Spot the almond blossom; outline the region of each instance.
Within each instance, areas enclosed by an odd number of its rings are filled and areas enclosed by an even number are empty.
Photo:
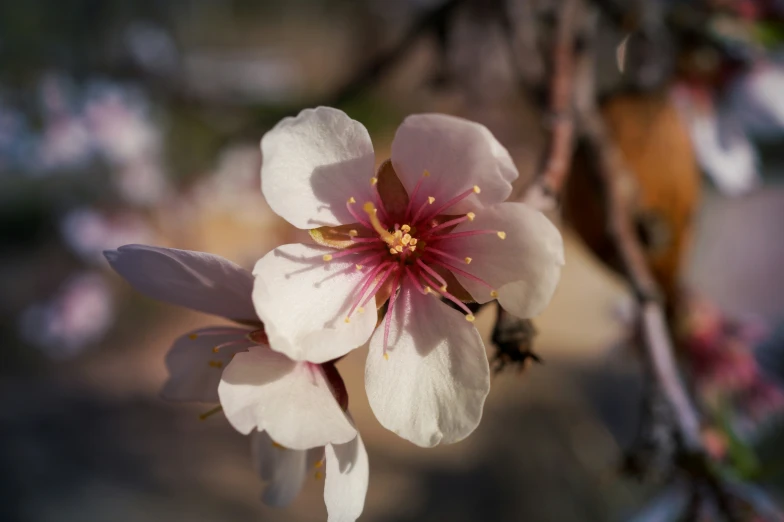
[[[489,368],[483,343],[472,323],[475,318],[465,302],[484,303],[496,298],[506,310],[524,319],[541,313],[553,294],[564,261],[561,234],[541,213],[521,203],[505,202],[518,173],[506,149],[482,125],[446,115],[429,114],[409,116],[398,129],[392,144],[391,158],[374,174],[375,154],[366,128],[339,110],[320,106],[283,120],[262,138],[262,190],[271,208],[294,226],[309,231],[316,244],[288,244],[275,249],[256,263],[253,303],[265,326],[272,348],[296,360],[322,362],[334,359],[371,340],[365,375],[369,403],[382,425],[422,447],[459,441],[476,429],[489,388]],[[376,308],[384,318],[377,328]]]
[[[162,392],[164,398],[175,401],[220,402],[227,419],[241,433],[251,435],[254,466],[267,484],[261,499],[268,505],[283,506],[292,501],[309,473],[325,480],[324,495],[330,522],[352,522],[361,514],[367,489],[369,470],[366,450],[349,414],[347,390],[333,362],[318,364],[293,360],[269,348],[263,325],[256,316],[250,299],[253,282],[252,274],[227,260],[210,254],[140,245],[129,245],[104,252],[112,267],[137,290],[158,300],[217,315],[238,322],[238,326],[225,325],[199,329],[178,337],[165,360],[170,374]]]

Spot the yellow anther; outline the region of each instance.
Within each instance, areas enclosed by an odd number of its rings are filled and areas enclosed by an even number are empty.
[[[213,354],[214,353],[219,353],[220,351],[219,347],[217,346],[212,349]]]
[[[465,316],[465,317],[468,322],[473,322],[475,321],[475,317],[473,314],[469,314]]]
[[[389,360],[389,356],[387,352],[386,351],[383,355],[383,356],[385,360]]]
[[[503,231],[498,231],[497,234],[498,237],[503,240],[504,239],[506,238],[506,233]]]
[[[412,245],[412,246],[417,244],[418,240],[416,238],[412,238],[409,244]]]
[[[375,186],[378,182],[378,178],[374,177],[373,176],[370,180],[371,186]]]
[[[470,212],[466,214],[466,218],[467,217],[469,221],[473,221],[474,220],[476,216],[475,213],[471,212]]]
[[[406,234],[401,238],[401,242],[403,245],[407,245],[411,243],[412,237],[409,235],[411,234]]]
[[[350,323],[350,318],[348,317],[347,316],[344,320],[345,323]]]
[[[358,307],[357,309],[357,313],[364,313],[365,310],[364,307]]]
[[[348,235],[351,237],[356,237],[358,234],[357,230],[351,229],[350,231],[349,229]]]
[[[479,194],[481,191],[479,186],[475,185],[474,184],[473,191],[475,194]]]
[[[403,232],[400,230],[396,230],[393,235],[395,239],[399,240],[402,239],[403,235]]]
[[[429,286],[424,286],[424,288],[423,289],[425,294],[429,294],[433,291],[432,290]]]
[[[278,449],[282,450],[286,450],[287,448],[284,446],[274,441],[272,441],[272,446]]]
[[[433,204],[435,200],[435,198],[431,196],[429,198],[428,196],[428,200],[429,204]]]
[[[430,172],[428,170],[424,170],[423,175],[423,177],[428,177],[430,176]]]
[[[331,261],[333,257],[331,254],[326,254],[322,256],[322,259],[327,262]]]
[[[364,265],[357,264],[355,266],[357,271],[358,270],[362,270],[363,266]]]
[[[411,228],[408,224],[405,224],[401,226],[401,230],[406,233],[410,232]]]
[[[218,361],[212,360],[208,363],[210,367],[218,368],[222,368],[223,367],[223,363],[222,361]]]
[[[398,253],[394,248],[390,248],[389,250],[392,255],[393,253],[393,255]]]
[[[472,262],[472,258],[470,257],[465,257],[464,261],[466,264],[470,264]]]
[[[440,287],[440,291],[442,292],[446,292],[447,290],[447,285],[443,285]]]
[[[498,296],[498,292],[495,290],[493,290],[490,292],[490,296],[493,298],[497,298]]]
[[[194,340],[198,338],[198,335],[194,333],[188,335],[189,339]]]
[[[314,476],[316,480],[320,480],[323,476],[323,474],[321,472],[317,471]]]
[[[402,253],[403,251],[403,246],[401,245],[397,245],[393,248],[399,253]]]
[[[416,246],[412,245],[409,245],[408,247],[411,252],[414,252],[416,250]]]
[[[314,465],[315,468],[320,468],[324,465],[323,460],[319,460],[321,461],[317,461]]]
[[[354,197],[353,196],[349,198],[348,201],[349,204],[353,204],[357,202],[356,201]]]

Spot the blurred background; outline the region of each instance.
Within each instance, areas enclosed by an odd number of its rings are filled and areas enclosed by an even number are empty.
[[[339,106],[369,128],[379,163],[387,158],[395,127],[411,112],[447,112],[485,123],[510,151],[521,173],[518,195],[542,166],[552,117],[547,112],[549,42],[558,0],[186,0],[175,2],[103,0],[0,0],[0,398],[0,521],[325,521],[321,483],[313,477],[292,507],[275,511],[259,503],[261,484],[251,468],[248,442],[219,415],[198,419],[211,405],[171,405],[157,398],[166,376],[163,357],[177,335],[218,320],[151,301],[135,293],[110,271],[100,252],[131,242],[218,253],[248,268],[269,249],[304,237],[271,212],[260,193],[258,141],[282,117],[318,104]],[[783,379],[784,375],[784,109],[784,2],[777,0],[597,0],[582,2],[577,51],[590,53],[595,87],[576,85],[576,91],[599,100],[605,120],[638,180],[640,205],[635,222],[667,301],[685,375],[706,417],[705,440],[714,458],[730,475],[763,483],[776,499],[784,499]],[[353,352],[339,364],[351,394],[351,408],[370,451],[371,479],[363,521],[557,521],[676,520],[689,498],[665,464],[646,466],[654,472],[636,473],[626,451],[637,442],[646,378],[633,345],[634,302],[602,245],[604,229],[589,168],[578,143],[561,217],[568,261],[553,304],[535,323],[540,364],[496,373],[480,428],[462,443],[424,451],[384,430],[372,415],[363,392],[364,349]],[[477,317],[492,359],[496,353],[489,338],[496,312],[490,306]]]

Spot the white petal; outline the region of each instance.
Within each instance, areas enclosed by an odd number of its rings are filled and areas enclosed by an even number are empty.
[[[251,300],[253,280],[251,273],[230,261],[211,254],[143,245],[127,245],[116,249],[103,252],[112,267],[138,291],[157,300],[239,321],[258,322]]]
[[[354,263],[362,253],[325,262],[322,256],[332,250],[319,247],[301,244],[288,244],[280,247],[269,253],[259,261],[254,269],[255,281],[253,297],[257,312],[263,321],[272,348],[285,354],[292,359],[320,363],[336,358],[365,343],[370,336],[377,321],[374,307],[363,313],[354,313],[347,324],[345,319],[365,274],[356,270]]]
[[[298,228],[311,229],[326,225],[350,224],[356,222],[346,208],[346,202],[352,195],[361,204],[372,199],[370,181],[374,173],[374,152],[368,132],[362,124],[353,120],[340,110],[327,107],[303,110],[297,117],[285,118],[264,136],[261,142],[262,156],[261,180],[263,193],[269,205],[275,212]]]
[[[511,182],[518,178],[518,173],[508,152],[483,125],[456,117],[439,114],[421,114],[407,117],[398,129],[392,144],[391,158],[396,172],[410,195],[426,169],[430,173],[413,199],[413,208],[418,208],[430,195],[436,199],[434,205],[443,204],[476,185],[482,190],[445,213],[456,213],[503,201],[511,194]]]
[[[239,431],[247,435],[254,429],[268,431],[271,438],[283,446],[293,449],[307,449],[331,443],[346,443],[357,433],[333,396],[330,386],[320,366],[308,363],[298,363],[266,347],[252,346],[248,352],[238,353],[224,371],[218,390],[221,404],[228,421]]]
[[[251,344],[246,337],[250,329],[216,327],[196,330],[178,338],[166,356],[166,365],[169,372],[169,377],[162,391],[162,397],[167,400],[178,401],[218,402],[218,388],[223,370],[230,362],[236,353],[247,350]],[[213,334],[218,330],[221,334]],[[229,343],[230,345],[220,346]]]
[[[471,263],[457,267],[485,281],[497,290],[499,303],[512,314],[525,318],[536,316],[547,306],[556,288],[564,261],[563,241],[560,232],[542,213],[522,203],[502,203],[477,212],[474,220],[462,223],[454,229],[455,233],[473,230],[492,230],[505,232],[505,239],[501,239],[495,234],[478,235],[446,241],[437,247],[460,258],[471,257]],[[459,274],[455,274],[459,281],[477,302],[483,303],[492,299],[490,288]]]
[[[291,503],[300,491],[308,470],[308,455],[310,450],[295,450],[285,448],[274,442],[266,432],[254,431],[251,435],[251,451],[254,468],[266,484],[262,496],[262,501],[269,506],[278,507],[283,507]]]
[[[348,443],[337,445],[330,444],[326,446],[326,473],[324,497],[328,513],[328,522],[354,522],[361,514],[363,510],[369,481],[369,466],[367,453],[361,437],[357,434],[356,438]]]
[[[370,404],[377,418],[384,427],[420,446],[431,447],[441,442],[452,443],[463,439],[475,429],[480,421],[484,402],[489,390],[489,367],[481,337],[474,326],[466,320],[463,314],[451,308],[431,295],[424,295],[404,284],[393,311],[389,338],[388,359],[384,357],[383,345],[384,329],[380,327],[372,337],[365,372],[366,388]]]

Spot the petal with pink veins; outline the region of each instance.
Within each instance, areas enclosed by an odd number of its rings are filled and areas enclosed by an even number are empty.
[[[341,444],[351,440],[356,436],[356,431],[334,397],[330,386],[319,365],[292,361],[283,355],[261,346],[251,346],[248,352],[238,353],[224,371],[218,390],[221,405],[227,418],[234,428],[244,434],[250,433],[253,429],[266,430],[271,438],[286,448],[295,449],[309,449],[331,443]]]
[[[352,196],[360,203],[372,200],[373,191],[370,182],[374,174],[374,153],[370,137],[364,126],[337,109],[326,107],[302,110],[296,117],[285,118],[263,136],[261,143],[262,155],[261,180],[263,193],[271,209],[299,229],[310,229],[328,225],[350,224],[356,221],[346,207],[347,200]]]
[[[388,357],[384,357],[384,328],[379,326],[371,340],[365,373],[366,389],[370,404],[377,418],[383,426],[419,446],[431,447],[441,443],[454,443],[468,436],[479,424],[485,399],[490,388],[489,367],[484,346],[478,331],[462,314],[443,303],[432,295],[424,295],[406,283],[402,288],[393,312],[387,350]]]
[[[218,388],[223,370],[230,362],[236,353],[247,350],[252,343],[246,339],[249,330],[245,329],[218,326],[196,330],[178,338],[166,356],[166,367],[170,375],[161,393],[164,399],[174,401],[218,402]]]
[[[476,212],[475,219],[459,224],[454,230],[454,234],[479,230],[500,231],[505,233],[504,239],[493,233],[476,235],[443,241],[435,247],[461,259],[472,258],[470,263],[457,267],[488,283],[490,287],[455,272],[455,275],[461,284],[474,298],[477,302],[484,303],[492,299],[491,292],[494,288],[498,293],[499,304],[512,314],[525,319],[540,314],[550,301],[559,280],[561,268],[564,264],[563,240],[559,230],[540,212],[522,203],[501,203]]]
[[[421,179],[421,185],[412,198],[412,208],[419,208],[430,196],[435,198],[434,207],[442,205],[476,185],[482,190],[440,213],[459,213],[504,201],[511,192],[511,184],[519,175],[508,152],[483,125],[460,118],[441,114],[419,114],[407,117],[398,129],[392,143],[391,158],[397,174],[410,196]],[[429,171],[429,176],[423,179],[424,171]]]
[[[143,245],[126,245],[114,250],[107,250],[104,254],[112,268],[131,284],[133,288],[149,297],[165,302],[243,322],[258,323],[251,298],[253,279],[251,273],[232,262],[212,254]]]
[[[293,359],[321,363],[341,356],[365,343],[371,335],[377,320],[374,309],[352,315],[349,322],[345,320],[366,273],[356,269],[355,262],[364,255],[359,253],[337,258],[327,262],[322,257],[334,250],[303,244],[289,244],[277,248],[259,260],[254,269],[256,279],[253,291],[253,299],[257,312],[264,323],[271,347]]]

